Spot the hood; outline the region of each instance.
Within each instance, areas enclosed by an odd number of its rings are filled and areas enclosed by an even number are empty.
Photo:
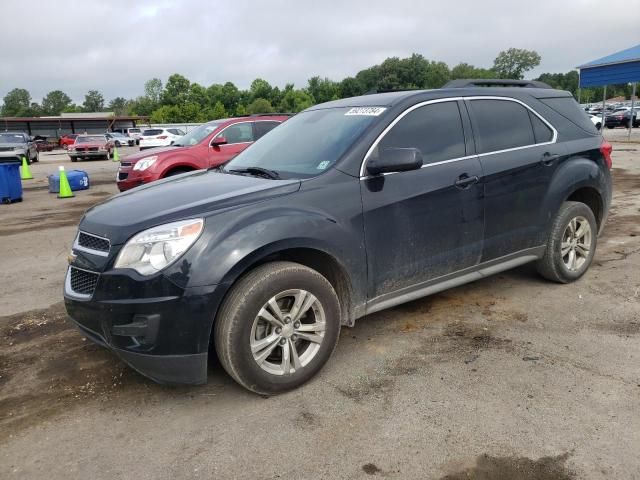
[[[128,155],[123,160],[127,162],[134,163],[144,158],[157,155],[161,157],[165,156],[172,153],[185,152],[193,147],[179,147],[169,146],[167,147],[163,147],[155,148],[141,152]]]
[[[219,173],[212,171],[200,170],[154,182],[120,194],[88,210],[81,221],[80,229],[93,234],[109,238],[113,245],[124,243],[134,234],[151,227],[173,221],[201,216],[206,217],[216,211],[293,193],[299,190],[300,180],[274,180],[245,176]]]
[[[27,148],[27,144],[23,143],[12,143],[0,142],[0,148],[5,149],[5,150],[9,148],[21,150],[19,149],[25,149]]]

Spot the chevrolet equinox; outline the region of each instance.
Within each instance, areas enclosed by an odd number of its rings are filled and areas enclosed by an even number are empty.
[[[542,277],[562,284],[578,280],[590,266],[611,202],[611,149],[570,94],[534,81],[455,81],[438,90],[391,92],[344,99],[310,107],[276,128],[221,167],[181,174],[120,194],[87,211],[80,222],[65,280],[64,297],[69,315],[88,338],[110,349],[137,371],[158,382],[198,384],[207,381],[208,354],[216,354],[227,373],[248,390],[267,395],[293,389],[313,377],[329,359],[336,345],[341,326],[352,326],[359,317],[533,261]]]

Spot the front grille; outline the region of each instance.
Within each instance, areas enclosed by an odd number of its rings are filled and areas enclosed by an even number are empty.
[[[82,295],[92,295],[95,289],[99,277],[98,273],[83,270],[72,267],[70,269],[70,285],[73,292]]]
[[[78,245],[85,248],[98,251],[104,252],[108,252],[110,248],[110,240],[82,232],[80,232],[78,239]]]
[[[126,180],[128,176],[128,172],[119,172],[118,175],[118,180],[121,181]]]
[[[14,149],[14,147],[0,147],[0,151],[4,152],[9,151],[13,151]]]

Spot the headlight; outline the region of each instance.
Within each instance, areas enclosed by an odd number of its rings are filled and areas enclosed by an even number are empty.
[[[133,170],[142,171],[147,169],[153,165],[156,161],[157,160],[157,156],[152,156],[144,158],[143,159],[139,161],[133,166]]]
[[[143,275],[151,275],[165,268],[182,256],[198,238],[202,232],[204,223],[203,219],[191,219],[154,227],[139,233],[130,239],[119,253],[114,268],[131,268]]]

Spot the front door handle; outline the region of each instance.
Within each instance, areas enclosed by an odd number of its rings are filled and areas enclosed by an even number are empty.
[[[461,189],[465,189],[478,182],[479,180],[478,176],[470,176],[466,173],[459,176],[455,183],[455,186]]]
[[[548,153],[550,152],[545,152],[542,156],[540,161],[543,165],[548,166],[552,166],[555,161],[560,158],[560,155],[554,154]]]

